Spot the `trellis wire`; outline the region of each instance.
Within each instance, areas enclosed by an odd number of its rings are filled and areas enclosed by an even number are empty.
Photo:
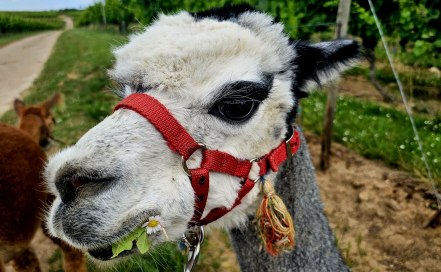
[[[328,26],[335,25],[337,24],[334,22],[325,23],[327,22],[324,23],[312,24],[299,25],[295,27],[297,28],[310,27]]]
[[[423,161],[425,165],[427,172],[437,203],[438,209],[441,210],[441,197],[438,192],[435,185],[432,175],[431,169],[428,162],[426,155],[424,151],[422,142],[421,140],[413,118],[412,112],[408,104],[406,96],[403,90],[402,84],[400,80],[397,72],[394,65],[391,54],[390,54],[387,43],[384,36],[381,25],[377,16],[373,5],[371,1],[372,0],[368,0],[370,8],[374,18],[377,27],[382,40],[383,45],[388,59],[393,73],[395,77],[402,99],[404,105],[413,129],[414,135],[419,147],[420,153],[421,151]]]

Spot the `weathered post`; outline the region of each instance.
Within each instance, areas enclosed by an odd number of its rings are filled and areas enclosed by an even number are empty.
[[[101,4],[101,12],[103,23],[105,29],[107,25],[106,15],[105,8],[105,0],[103,0]]]
[[[335,109],[338,96],[338,81],[332,83],[328,91],[324,122],[324,127],[322,140],[321,151],[320,164],[321,170],[327,170],[329,167],[329,160],[332,141],[333,127],[333,122],[335,113]],[[338,10],[336,23],[336,27],[335,38],[338,39],[344,38],[347,36],[349,16],[350,10],[351,0],[340,0]]]

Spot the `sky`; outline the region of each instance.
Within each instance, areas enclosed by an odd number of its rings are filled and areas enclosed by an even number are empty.
[[[0,0],[0,11],[34,11],[53,10],[57,10],[69,8],[83,9],[89,6],[98,1],[99,0]]]

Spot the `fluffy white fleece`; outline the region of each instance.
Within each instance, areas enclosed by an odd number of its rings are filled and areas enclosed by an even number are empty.
[[[253,159],[266,154],[283,140],[286,130],[286,116],[293,109],[294,99],[291,88],[295,75],[289,66],[297,54],[283,31],[283,25],[273,22],[271,17],[262,13],[248,12],[239,16],[235,22],[212,19],[195,20],[187,11],[170,16],[162,15],[141,33],[131,36],[128,44],[114,50],[116,61],[114,67],[109,73],[112,78],[124,86],[126,95],[139,90],[145,91],[162,102],[196,140],[210,148],[224,151],[243,159]],[[181,168],[179,156],[170,150],[159,132],[146,120],[134,112],[122,109],[115,112],[88,132],[73,146],[51,157],[45,172],[46,179],[52,192],[57,196],[48,218],[49,231],[55,236],[65,240],[74,246],[84,249],[100,247],[117,241],[135,226],[140,225],[147,215],[159,214],[170,239],[177,239],[182,235],[193,213],[194,193],[188,178]],[[261,81],[263,76],[269,74],[275,77],[268,97],[262,102],[254,116],[244,124],[230,124],[208,113],[208,109],[225,84],[241,81]],[[66,169],[75,169],[80,173],[93,169],[117,178],[109,188],[98,192],[79,193],[67,209],[61,200],[59,191],[60,177]],[[206,210],[221,206],[230,207],[233,203],[240,186],[238,178],[218,173],[210,173],[210,189]],[[242,204],[212,225],[227,227],[240,225],[255,210],[253,206],[258,198],[257,185],[245,198]],[[196,153],[188,162],[190,167],[197,167],[200,161],[200,153]],[[164,237],[153,237],[154,243],[160,243]]]

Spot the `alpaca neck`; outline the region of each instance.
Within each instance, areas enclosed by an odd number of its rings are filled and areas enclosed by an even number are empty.
[[[295,229],[295,249],[290,253],[275,257],[271,257],[263,250],[259,252],[260,241],[250,220],[246,229],[233,229],[230,234],[242,271],[349,271],[336,246],[334,237],[324,213],[316,181],[313,167],[304,137],[301,134],[301,147],[297,153],[281,167],[276,179],[276,190],[284,201],[293,218]]]

